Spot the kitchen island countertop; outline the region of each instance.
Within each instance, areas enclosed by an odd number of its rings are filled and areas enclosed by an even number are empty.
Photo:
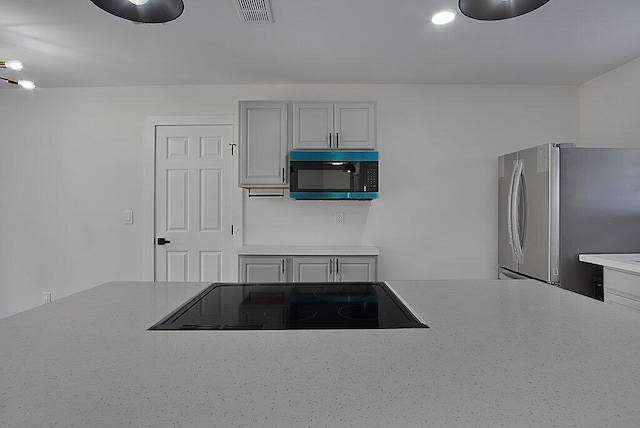
[[[580,261],[626,271],[633,273],[640,274],[640,254],[580,254],[579,257]]]
[[[431,328],[427,329],[276,331],[147,331],[150,326],[206,286],[206,284],[123,282],[108,283],[7,318],[0,320],[0,426],[181,426],[333,427],[338,426],[396,427],[427,426],[635,426],[640,418],[640,317],[616,311],[601,302],[537,281],[394,281],[388,282]]]

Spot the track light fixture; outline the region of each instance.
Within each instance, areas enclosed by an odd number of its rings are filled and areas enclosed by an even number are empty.
[[[90,0],[97,6],[103,10],[111,14],[134,22],[143,23],[163,23],[171,21],[177,18],[183,13],[184,5],[182,0]]]
[[[23,64],[19,61],[15,60],[11,60],[9,61],[0,61],[0,68],[7,68],[19,71],[23,69]]]
[[[26,89],[31,90],[35,88],[35,84],[31,81],[25,80],[19,80],[11,78],[8,78],[0,76],[0,80],[4,81],[8,83],[18,85]],[[5,68],[14,70],[21,71],[24,65],[19,61],[15,60],[9,61],[0,61],[0,68]]]

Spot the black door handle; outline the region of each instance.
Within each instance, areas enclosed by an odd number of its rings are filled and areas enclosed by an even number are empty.
[[[171,242],[170,240],[166,240],[165,238],[158,238],[157,240],[157,244],[159,245],[163,245],[167,244]]]

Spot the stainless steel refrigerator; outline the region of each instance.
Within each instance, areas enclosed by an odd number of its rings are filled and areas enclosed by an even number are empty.
[[[585,295],[599,298],[593,278],[603,274],[600,267],[578,261],[580,253],[640,253],[640,149],[606,148],[580,148],[570,144],[546,144],[499,157],[498,162],[499,213],[498,258],[500,277],[524,277],[536,279]]]

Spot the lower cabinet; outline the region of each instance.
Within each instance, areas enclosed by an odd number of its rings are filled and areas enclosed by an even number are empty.
[[[367,282],[377,281],[377,256],[254,256],[240,256],[240,265],[239,281],[244,282]]]
[[[239,262],[240,270],[240,282],[258,283],[259,282],[288,282],[286,258],[282,257],[268,256],[240,256]]]
[[[614,305],[621,306],[634,311],[640,313],[640,275],[634,272],[628,271],[624,271],[608,267],[604,267],[604,302]]]

